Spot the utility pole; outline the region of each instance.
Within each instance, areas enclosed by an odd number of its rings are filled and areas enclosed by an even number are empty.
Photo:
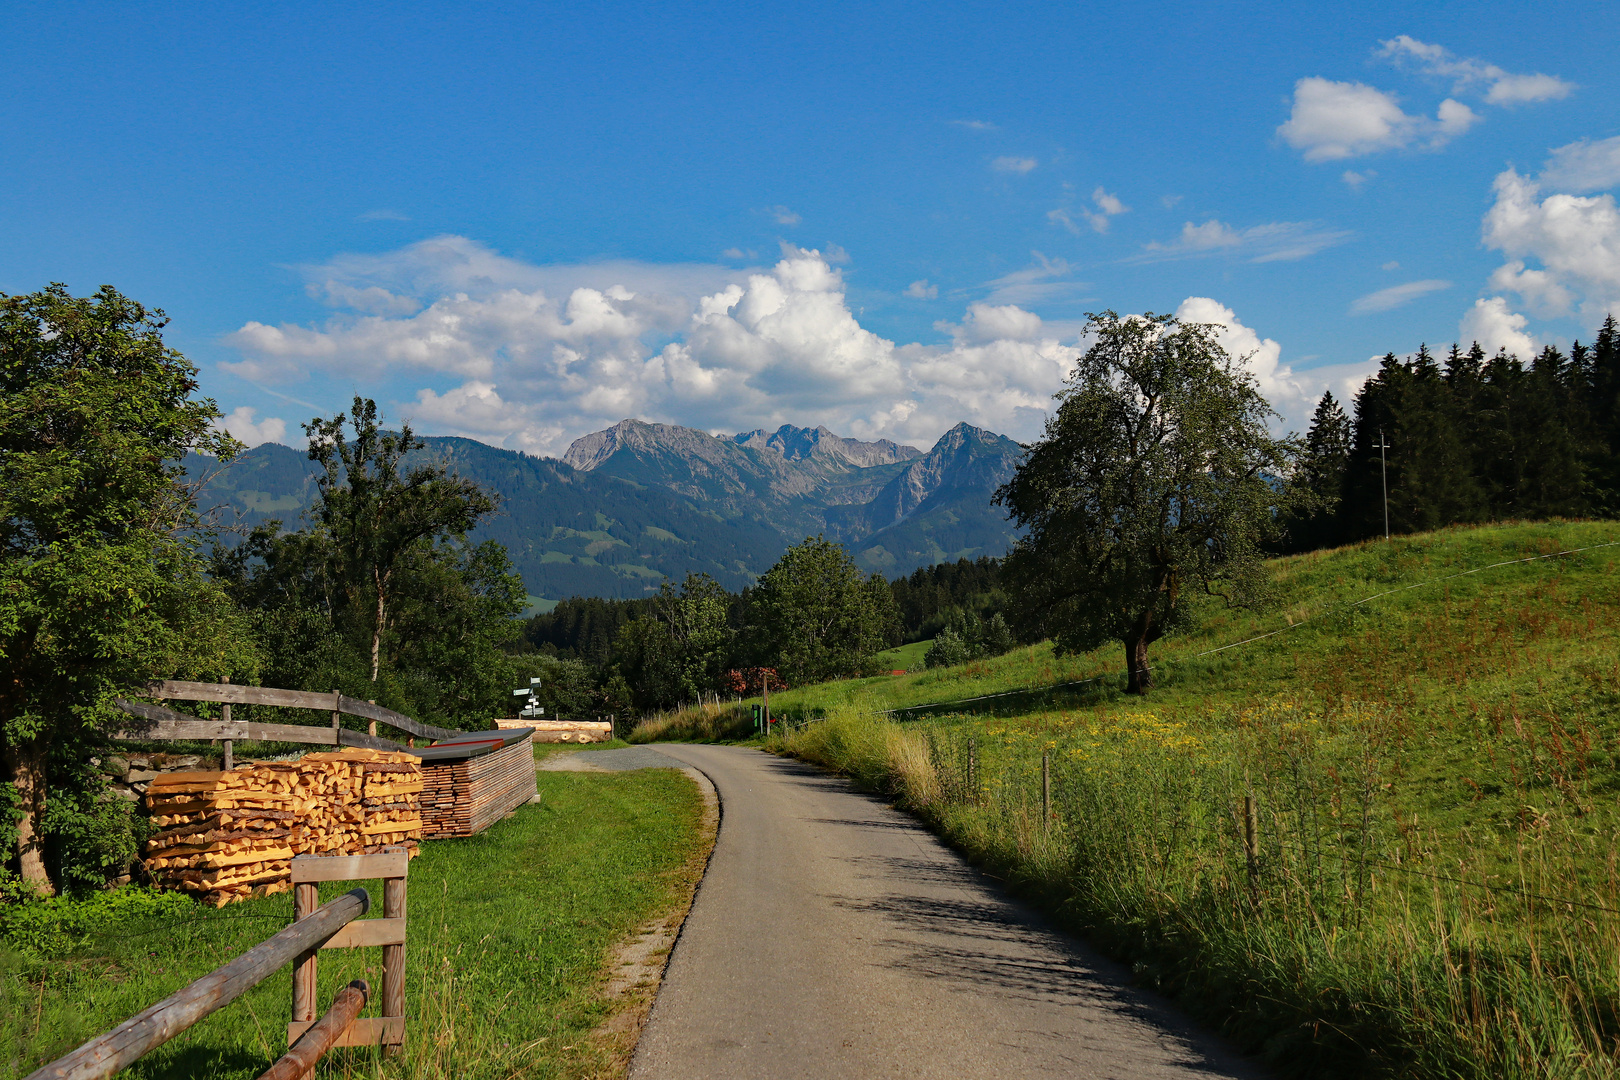
[[[1376,446],[1380,450],[1385,532],[1386,541],[1390,539],[1389,514],[1388,507],[1387,470],[1386,450],[1390,448],[1385,439],[1383,431],[1380,427],[1379,432],[1380,443]]]

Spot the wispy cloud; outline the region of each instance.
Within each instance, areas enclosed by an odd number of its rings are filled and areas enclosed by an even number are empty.
[[[1030,157],[1008,156],[996,157],[990,165],[995,171],[1020,174],[1026,174],[1035,169],[1038,164],[1037,160]]]
[[[381,221],[391,221],[402,222],[411,221],[410,217],[393,209],[379,208],[366,211],[357,216],[356,220],[364,222]]]
[[[937,298],[939,290],[937,286],[930,284],[925,278],[910,283],[902,294],[911,298],[929,300]]]
[[[789,227],[795,227],[802,223],[802,216],[782,204],[765,209],[764,213],[771,217],[777,224]]]
[[[1451,288],[1453,282],[1437,279],[1429,279],[1406,283],[1381,289],[1358,298],[1350,305],[1349,314],[1356,315],[1383,312],[1400,307],[1426,294]]]
[[[1107,192],[1101,185],[1093,191],[1092,199],[1096,209],[1082,207],[1072,211],[1068,208],[1058,208],[1048,212],[1047,216],[1049,220],[1061,225],[1074,235],[1081,235],[1082,231],[1075,219],[1076,214],[1095,232],[1100,234],[1108,232],[1111,217],[1126,213],[1130,209],[1116,196]]]
[[[1422,42],[1404,34],[1380,43],[1376,56],[1400,64],[1409,64],[1425,74],[1451,81],[1453,94],[1483,92],[1484,101],[1494,105],[1510,105],[1564,99],[1576,88],[1574,84],[1560,78],[1543,74],[1515,74],[1479,59],[1456,56],[1443,46]]]
[[[1256,263],[1302,259],[1349,239],[1353,234],[1348,231],[1330,229],[1317,222],[1277,222],[1253,226],[1239,230],[1214,218],[1201,225],[1185,222],[1179,238],[1168,243],[1154,242],[1145,245],[1143,253],[1127,261],[1136,262],[1154,262],[1225,254]]]
[[[1601,191],[1620,185],[1620,135],[1603,140],[1592,141],[1584,139],[1553,149],[1549,160],[1538,177],[1540,185],[1553,190],[1574,193]]]
[[[986,282],[983,287],[990,290],[984,301],[991,304],[1026,304],[1058,300],[1072,300],[1091,287],[1088,282],[1068,280],[1074,269],[1063,258],[1049,258],[1039,251],[1032,251],[1033,265]]]
[[[987,121],[976,119],[959,119],[951,121],[953,125],[976,131],[991,131],[998,130],[997,125]]]

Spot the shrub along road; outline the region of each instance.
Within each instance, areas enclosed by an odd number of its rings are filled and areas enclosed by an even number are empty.
[[[1257,1069],[1127,982],[1124,972],[1009,898],[912,819],[811,766],[746,748],[665,744],[656,751],[708,775],[721,797],[722,821],[712,860],[676,946],[631,1067],[631,1077],[653,1080],[741,1077],[1017,1077],[1071,1075],[1118,1077],[1258,1077]],[[589,755],[605,766],[618,750]]]

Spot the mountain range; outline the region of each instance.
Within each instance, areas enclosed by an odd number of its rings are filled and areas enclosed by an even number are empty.
[[[733,591],[750,583],[790,545],[817,533],[845,543],[862,568],[892,577],[944,560],[1002,554],[1015,536],[1001,509],[990,504],[993,490],[1011,476],[1023,449],[1013,440],[963,423],[950,430],[927,452],[886,440],[863,442],[817,428],[792,427],[719,436],[679,426],[627,420],[574,441],[561,460],[531,456],[463,438],[425,436],[420,454],[498,493],[502,510],[471,535],[504,543],[536,604],[572,596],[632,597],[647,594],[662,580],[704,571]],[[203,480],[198,504],[220,512],[223,523],[252,526],[274,518],[295,529],[316,496],[316,469],[303,452],[268,442],[245,452],[229,465],[194,455],[184,462],[189,474]]]

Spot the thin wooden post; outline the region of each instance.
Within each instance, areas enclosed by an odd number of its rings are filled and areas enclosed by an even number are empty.
[[[333,745],[340,745],[339,731],[341,726],[341,715],[340,711],[342,694],[339,690],[334,690],[331,717],[332,736],[331,740]]]
[[[383,946],[384,975],[383,979],[382,1016],[404,1018],[405,1011],[406,945],[402,943]],[[403,920],[407,919],[407,879],[402,876],[384,880],[384,918]],[[384,1049],[385,1057],[398,1052],[399,1044],[392,1044]]]
[[[246,993],[302,953],[325,942],[369,909],[369,898],[364,889],[357,888],[334,900],[233,960],[60,1059],[35,1071],[25,1080],[99,1080],[127,1067],[141,1056]]]
[[[1042,801],[1043,829],[1049,828],[1051,819],[1050,750],[1043,750],[1042,765]]]
[[[976,806],[978,802],[978,795],[976,738],[970,736],[968,742],[968,758],[967,773],[969,802]]]
[[[364,980],[355,980],[339,992],[329,1010],[265,1072],[260,1076],[259,1080],[291,1080],[312,1075],[317,1061],[354,1022],[370,996],[370,985]]]
[[[311,949],[298,955],[293,964],[292,977],[292,1021],[314,1021],[316,1017],[317,995],[317,949]],[[314,883],[299,883],[294,885],[294,919],[295,923],[308,917],[318,907],[318,885]]]
[[[368,721],[368,734],[373,737],[377,737],[377,722],[374,718]],[[375,699],[368,699],[368,703],[375,706],[377,703]]]
[[[233,752],[233,741],[227,738],[223,740],[223,771],[232,771],[234,767]],[[227,726],[232,722],[232,705],[228,702],[221,704],[221,722]],[[221,683],[230,684],[230,675],[225,675]]]
[[[1258,863],[1259,852],[1258,845],[1258,824],[1257,801],[1251,793],[1244,796],[1244,833],[1247,870],[1251,899],[1251,903],[1257,907],[1259,902]]]

